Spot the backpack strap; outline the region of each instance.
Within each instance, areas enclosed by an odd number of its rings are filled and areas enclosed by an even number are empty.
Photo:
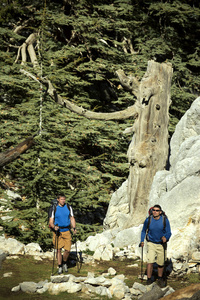
[[[148,222],[146,232],[148,234],[150,224],[153,216],[152,217],[152,213],[148,218]]]
[[[163,229],[167,228],[166,227],[166,218],[167,218],[165,214],[162,215],[163,219]]]
[[[67,203],[64,205],[66,205],[70,213],[71,216],[71,208],[70,210],[71,206]]]
[[[57,206],[56,204],[54,208],[53,209],[54,219],[55,221],[55,214],[57,209],[58,203]]]

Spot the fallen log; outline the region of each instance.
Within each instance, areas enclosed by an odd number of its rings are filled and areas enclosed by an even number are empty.
[[[17,158],[34,144],[34,137],[32,136],[33,137],[29,137],[25,140],[19,144],[14,148],[1,153],[0,154],[0,167],[2,167],[7,164],[13,161]]]

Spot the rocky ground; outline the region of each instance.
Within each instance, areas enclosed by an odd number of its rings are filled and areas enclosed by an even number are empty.
[[[78,270],[72,255],[71,264],[67,275],[57,276],[56,271],[56,264],[54,267],[54,276],[51,276],[53,264],[52,257],[42,259],[42,257],[35,258],[29,255],[9,255],[3,260],[0,272],[1,283],[0,286],[0,300],[7,299],[13,299],[17,300],[28,299],[63,299],[63,294],[65,299],[111,299],[136,299],[145,296],[145,300],[149,299],[145,293],[150,293],[150,287],[147,291],[145,280],[141,281],[140,277],[141,271],[141,261],[136,259],[126,259],[124,260],[117,258],[110,261],[96,261],[90,256],[83,254],[85,260]],[[177,277],[170,276],[167,283],[168,287],[171,291],[177,290],[189,286],[193,283],[199,282],[199,276],[196,272],[189,275],[185,275]],[[164,294],[163,290],[158,289],[157,285],[153,284],[151,288],[155,293],[160,295],[159,298],[153,298],[153,300],[161,298]],[[143,273],[145,273],[146,264],[143,264]]]

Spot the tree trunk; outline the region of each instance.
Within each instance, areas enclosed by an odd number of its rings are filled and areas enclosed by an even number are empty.
[[[133,127],[134,133],[133,138],[128,150],[128,157],[130,165],[130,169],[128,181],[128,195],[130,207],[130,213],[131,219],[128,225],[136,225],[140,224],[144,221],[148,207],[148,202],[149,194],[153,179],[156,172],[165,168],[168,157],[168,113],[170,102],[170,93],[171,81],[173,70],[171,64],[160,64],[150,60],[148,63],[147,71],[141,82],[140,81],[137,103],[138,116]]]
[[[1,167],[13,161],[17,158],[28,149],[33,145],[34,141],[34,137],[29,137],[24,141],[19,144],[18,145],[18,146],[10,150],[8,150],[2,153],[0,153],[0,167]]]

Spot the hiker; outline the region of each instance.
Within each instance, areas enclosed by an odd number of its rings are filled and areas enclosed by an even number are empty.
[[[76,224],[75,220],[71,206],[65,204],[66,200],[66,196],[61,194],[57,197],[58,205],[53,209],[52,214],[49,220],[49,224],[53,231],[53,242],[54,246],[57,250],[58,272],[59,275],[63,272],[67,272],[67,260],[69,256],[71,247],[71,236],[70,229],[72,229],[74,234],[76,234]],[[64,248],[64,252],[62,257],[62,248]]]
[[[171,235],[171,232],[169,220],[163,212],[160,205],[155,204],[152,210],[152,217],[151,215],[145,220],[141,234],[141,244],[140,242],[141,247],[144,247],[144,240],[146,234],[147,246],[147,285],[153,283],[151,279],[153,270],[153,266],[157,257],[158,273],[158,282],[157,282],[160,287],[164,287],[165,286],[163,278],[163,273],[166,254],[166,244],[169,239]]]

